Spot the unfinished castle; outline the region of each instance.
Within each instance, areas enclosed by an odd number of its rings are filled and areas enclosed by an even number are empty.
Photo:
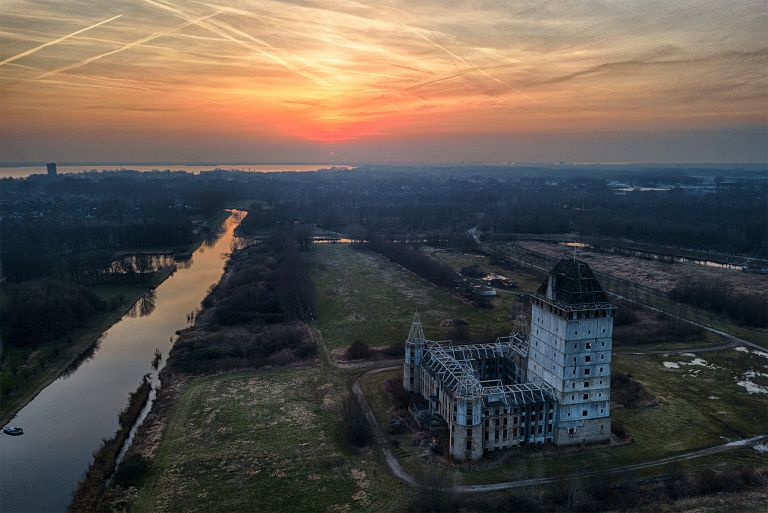
[[[404,388],[424,397],[422,413],[447,426],[451,455],[458,460],[478,460],[486,452],[520,445],[550,443],[562,445],[607,441],[610,436],[610,393],[613,310],[606,295],[586,263],[573,259],[562,259],[550,272],[547,278],[532,296],[530,331],[500,338],[494,343],[453,346],[450,341],[432,341],[425,338],[418,316],[414,319],[405,345]]]

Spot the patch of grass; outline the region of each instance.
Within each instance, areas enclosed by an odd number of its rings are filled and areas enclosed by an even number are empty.
[[[414,312],[420,312],[427,337],[438,340],[453,336],[453,328],[440,326],[440,322],[447,319],[463,319],[468,322],[467,335],[478,340],[492,341],[498,334],[508,334],[519,309],[519,303],[513,295],[505,295],[493,309],[478,309],[450,295],[448,291],[434,286],[412,273],[373,252],[353,249],[347,245],[314,245],[310,254],[313,264],[313,273],[318,294],[318,319],[316,324],[328,349],[345,348],[358,339],[373,347],[401,342],[406,338]]]
[[[262,372],[248,372],[201,379],[193,382],[173,408],[159,449],[131,511],[139,512],[284,511],[396,511],[402,508],[400,486],[378,462],[378,452],[372,448],[354,452],[344,448],[339,418],[340,402],[345,387],[342,378],[318,368],[304,368]]]

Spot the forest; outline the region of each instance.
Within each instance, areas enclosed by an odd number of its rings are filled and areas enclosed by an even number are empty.
[[[294,238],[283,232],[275,232],[264,242],[232,252],[224,279],[212,289],[203,302],[205,309],[202,317],[198,318],[194,328],[184,331],[173,348],[170,366],[188,372],[208,372],[212,369],[246,368],[267,365],[284,365],[293,361],[314,357],[318,346],[310,339],[305,322],[313,320],[316,309],[315,288],[302,254]]]

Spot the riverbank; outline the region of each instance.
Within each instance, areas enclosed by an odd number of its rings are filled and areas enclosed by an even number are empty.
[[[35,374],[12,395],[3,399],[0,409],[0,425],[6,424],[44,389],[54,381],[74,367],[80,361],[88,358],[90,353],[96,348],[103,333],[133,309],[136,302],[161,284],[176,271],[176,267],[172,266],[156,272],[144,283],[134,285],[129,295],[125,295],[117,308],[94,317],[89,325],[68,336],[49,342],[38,348],[27,359],[32,361],[27,365],[40,365],[40,370]],[[38,361],[43,352],[53,356],[42,366]],[[4,363],[12,356],[8,354]],[[5,348],[9,352],[13,349]]]
[[[3,455],[0,484],[0,510],[24,512],[49,511],[63,513],[72,501],[72,493],[92,464],[94,451],[114,435],[117,428],[117,417],[124,408],[128,397],[145,374],[149,373],[154,390],[159,386],[158,371],[150,363],[158,349],[165,359],[176,340],[178,332],[187,328],[211,286],[220,280],[235,240],[233,233],[245,213],[234,211],[214,240],[206,241],[194,254],[188,265],[181,266],[152,293],[138,301],[134,309],[104,332],[95,348],[63,378],[55,380],[17,413],[14,423],[25,427],[25,437],[0,437],[0,451]],[[150,408],[155,394],[153,390],[139,420]]]
[[[132,310],[138,301],[159,286],[177,270],[176,266],[170,266],[153,273],[145,282],[127,285],[95,287],[96,292],[109,301],[110,299],[120,301],[115,308],[93,317],[88,324],[75,332],[55,340],[43,344],[27,355],[19,354],[16,358],[24,358],[24,366],[34,370],[29,372],[27,381],[19,385],[17,376],[6,376],[5,368],[13,357],[14,349],[6,346],[5,355],[0,366],[0,376],[4,379],[15,380],[18,387],[13,394],[3,398],[0,404],[0,426],[4,426],[45,388],[61,376],[77,366],[78,362],[86,359],[98,346],[102,334]],[[176,258],[188,258],[233,214],[230,210],[223,210],[200,225],[196,242],[192,246],[171,251]]]
[[[131,430],[148,400],[152,389],[148,376],[145,376],[141,384],[130,396],[126,408],[119,414],[119,427],[113,438],[106,440],[102,446],[94,455],[94,460],[83,479],[79,484],[73,495],[73,501],[67,511],[71,513],[102,511],[104,505],[102,501],[109,478],[113,475],[119,454],[127,440]]]

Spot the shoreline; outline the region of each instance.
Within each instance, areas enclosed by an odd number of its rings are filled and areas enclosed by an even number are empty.
[[[99,506],[98,502],[103,496],[104,490],[115,473],[119,456],[128,440],[131,430],[150,398],[152,386],[146,375],[137,389],[130,394],[127,405],[119,415],[119,426],[112,438],[105,440],[100,448],[95,452],[93,461],[73,493],[73,499],[66,512],[91,511],[94,505]]]
[[[106,317],[105,321],[98,326],[83,329],[81,343],[74,343],[67,351],[72,353],[69,358],[62,359],[54,364],[56,370],[39,384],[30,388],[27,392],[11,399],[16,399],[23,396],[19,403],[7,412],[0,412],[0,425],[6,425],[28,404],[33,400],[47,387],[66,373],[70,367],[84,357],[97,346],[103,334],[123,318],[134,306],[138,300],[148,292],[157,288],[176,272],[176,266],[171,266],[163,271],[159,271],[152,277],[150,286],[128,299],[117,309]],[[94,337],[87,336],[94,332],[98,333]]]
[[[177,271],[177,265],[172,265],[165,269],[158,271],[150,278],[148,286],[130,297],[113,312],[109,313],[102,322],[95,326],[83,328],[81,332],[71,338],[82,337],[79,343],[75,343],[65,350],[70,356],[53,363],[53,368],[49,375],[39,383],[29,388],[26,392],[5,400],[3,404],[16,403],[7,411],[0,410],[0,426],[4,426],[11,422],[22,409],[33,400],[47,387],[62,376],[77,362],[97,347],[104,333],[110,329],[122,319],[134,306],[138,300],[150,291],[156,289]],[[214,228],[223,225],[231,215],[231,211],[223,210],[201,224]],[[202,246],[205,241],[205,237],[200,237],[198,241],[183,255],[191,257],[194,252]],[[179,252],[169,251],[175,256]]]

